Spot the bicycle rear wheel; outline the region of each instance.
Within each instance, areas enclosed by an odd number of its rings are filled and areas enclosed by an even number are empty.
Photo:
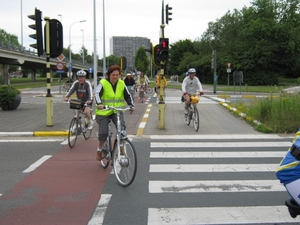
[[[133,181],[135,178],[137,170],[137,159],[136,152],[134,146],[130,140],[126,139],[122,139],[120,143],[123,143],[124,150],[123,148],[123,155],[120,149],[120,151],[117,149],[121,146],[118,146],[117,141],[115,141],[113,153],[113,157],[112,155],[113,161],[114,173],[118,182],[121,186],[126,187],[130,185]],[[118,153],[119,152],[122,154],[118,155]]]
[[[100,165],[105,169],[107,168],[111,159],[111,155],[109,151],[110,151],[111,147],[110,137],[107,137],[107,141],[106,142],[103,146],[102,150],[105,155],[106,153],[106,157],[104,158],[100,161]]]
[[[195,131],[198,131],[199,129],[199,125],[200,121],[199,120],[199,115],[198,110],[195,106],[194,108],[193,119],[193,123]]]
[[[140,96],[139,96],[141,100],[142,104],[143,103],[144,93],[144,89],[141,89],[140,92]]]
[[[71,121],[69,128],[68,137],[68,144],[70,148],[73,148],[77,140],[78,134],[78,129],[80,128],[78,122],[77,118],[73,118]]]
[[[148,87],[147,90],[147,94],[152,94],[153,90],[153,88],[152,87]]]

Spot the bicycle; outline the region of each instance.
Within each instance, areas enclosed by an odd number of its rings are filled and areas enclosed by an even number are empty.
[[[199,113],[197,108],[197,104],[199,101],[199,96],[195,94],[191,94],[193,95],[190,95],[190,104],[189,104],[187,109],[188,113],[186,114],[185,115],[185,121],[187,125],[190,125],[191,120],[193,120],[193,123],[195,131],[198,131],[199,129],[199,122],[200,124],[199,117]]]
[[[144,88],[145,90],[144,85],[140,85],[139,96],[140,99],[142,103],[143,103],[145,92]]]
[[[106,106],[104,110],[117,110],[117,121],[116,138],[113,145],[111,141],[113,133],[111,127],[112,121],[110,120],[108,127],[108,136],[106,141],[102,148],[102,151],[106,156],[102,159],[100,161],[101,166],[106,169],[108,166],[111,160],[114,171],[115,176],[118,182],[121,186],[126,187],[130,185],[133,181],[136,175],[137,169],[137,158],[135,149],[133,144],[126,136],[126,131],[122,128],[121,121],[121,113],[127,110],[132,110],[131,107],[123,108],[110,107]]]
[[[82,133],[85,140],[87,140],[91,137],[92,129],[88,129],[88,122],[89,122],[85,115],[84,110],[87,104],[78,99],[70,99],[69,104],[70,102],[70,109],[74,109],[75,114],[70,123],[68,135],[68,144],[70,148],[73,148],[77,140],[78,135]],[[90,109],[91,120],[92,118],[93,120],[92,113],[93,109]]]

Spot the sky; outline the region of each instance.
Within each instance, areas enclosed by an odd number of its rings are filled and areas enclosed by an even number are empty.
[[[104,44],[105,46],[105,56],[110,55],[110,37],[117,36],[144,37],[149,38],[153,45],[158,44],[161,33],[162,15],[162,0],[72,0],[0,0],[0,28],[5,30],[7,33],[17,35],[21,45],[23,39],[23,45],[27,50],[34,40],[28,36],[35,32],[27,26],[35,22],[27,17],[34,14],[35,7],[42,12],[42,17],[50,17],[50,19],[56,19],[61,21],[63,26],[64,48],[68,48],[71,39],[71,49],[73,53],[78,53],[83,44],[91,55],[94,51],[94,43],[96,43],[96,51],[101,59],[103,55]],[[207,30],[209,22],[214,22],[222,17],[228,11],[232,12],[235,9],[241,10],[244,6],[248,7],[252,5],[250,0],[164,0],[164,6],[168,4],[172,9],[172,19],[164,29],[164,37],[169,38],[170,45],[180,40],[190,39],[192,41],[200,37]],[[96,32],[96,41],[94,41],[94,29]],[[94,3],[95,7],[96,15],[94,15]],[[104,24],[103,21],[103,11],[104,13]],[[83,20],[87,21],[80,23]]]

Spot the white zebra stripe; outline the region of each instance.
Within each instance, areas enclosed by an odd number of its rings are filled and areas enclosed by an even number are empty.
[[[174,173],[179,173],[210,172],[274,172],[276,171],[279,164],[150,164],[149,172],[156,173],[165,172]]]
[[[277,180],[226,180],[215,181],[217,180],[209,181],[185,181],[179,180],[175,181],[173,180],[171,181],[149,181],[149,192],[152,193],[197,193],[220,192],[270,192],[286,191],[283,185]]]
[[[148,208],[148,225],[155,225],[166,224],[170,225],[187,224],[207,225],[244,224],[253,224],[270,223],[275,224],[279,223],[294,222],[300,221],[300,217],[293,219],[289,214],[286,206],[263,206],[241,207],[207,207],[191,208],[193,207],[185,208]]]

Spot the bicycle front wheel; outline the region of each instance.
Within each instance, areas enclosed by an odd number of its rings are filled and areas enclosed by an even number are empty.
[[[117,141],[115,141],[113,153],[113,161],[114,173],[118,182],[121,186],[126,187],[130,185],[134,180],[136,175],[137,169],[137,159],[136,152],[134,146],[131,141],[127,139],[124,139],[120,141],[123,145],[124,146],[119,147]]]
[[[199,120],[199,115],[198,110],[195,106],[194,108],[193,119],[194,128],[196,132],[197,131],[199,130],[199,125],[200,121]]]
[[[69,128],[68,137],[68,144],[70,148],[73,148],[77,140],[78,134],[78,129],[80,128],[78,122],[77,118],[73,118],[71,121]]]

